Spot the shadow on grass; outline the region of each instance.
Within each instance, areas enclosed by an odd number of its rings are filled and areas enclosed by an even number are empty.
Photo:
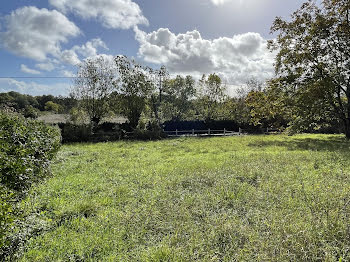
[[[350,141],[343,137],[336,137],[314,138],[293,138],[293,137],[289,139],[281,141],[281,140],[257,141],[253,143],[249,143],[248,146],[253,147],[283,147],[290,151],[297,150],[325,151],[341,152],[346,153],[350,153]]]

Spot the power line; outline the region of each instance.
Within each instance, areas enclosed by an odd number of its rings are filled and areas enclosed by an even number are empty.
[[[29,76],[31,77],[19,76],[0,76],[0,79],[6,79],[10,78],[17,79],[73,79],[78,77],[73,77],[72,75],[72,77],[56,76],[39,77]]]

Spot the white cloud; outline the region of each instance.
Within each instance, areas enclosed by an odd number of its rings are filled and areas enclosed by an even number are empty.
[[[78,56],[74,50],[65,50],[60,53],[60,60],[65,63],[72,65],[78,65],[80,62],[80,60]]]
[[[75,24],[71,22],[61,13],[55,10],[39,9],[32,6],[20,8],[14,11],[9,15],[5,17],[5,27],[7,31],[0,33],[0,42],[3,47],[13,53],[20,56],[31,58],[38,61],[45,61],[48,55],[57,56],[60,52],[60,44],[67,42],[69,37],[77,36],[80,32],[79,28]]]
[[[0,79],[0,92],[4,92],[15,91],[23,94],[38,95],[50,94],[55,95],[68,95],[69,93],[70,84],[68,83],[41,84],[34,82],[29,82],[19,81],[11,78],[8,78],[4,79]]]
[[[75,77],[75,74],[73,72],[66,70],[62,70],[61,73],[63,76],[68,77]]]
[[[262,80],[272,76],[274,71],[273,69],[274,55],[269,52],[266,45],[266,40],[262,38],[260,34],[256,33],[247,33],[233,36],[232,38],[222,37],[211,40],[203,39],[200,33],[196,30],[177,35],[173,33],[168,29],[162,28],[158,30],[147,34],[135,27],[136,39],[140,42],[139,55],[147,62],[158,64],[164,64],[172,73],[181,74],[191,74],[197,76],[202,74],[217,73],[229,84],[234,85],[243,85],[248,79],[253,77]]]
[[[89,57],[98,55],[97,54],[97,50],[100,46],[101,47],[108,50],[107,46],[106,45],[100,38],[95,38],[97,39],[93,39],[85,44],[81,46],[75,46],[71,49],[73,50],[80,54],[84,57]]]
[[[215,5],[222,5],[229,2],[232,2],[232,0],[211,0],[211,2]]]
[[[79,56],[79,54],[83,58],[94,57],[98,55],[98,49],[101,47],[108,50],[107,46],[106,45],[100,38],[95,38],[97,39],[91,39],[93,40],[87,42],[81,46],[76,45],[72,48],[68,50],[65,50],[60,53],[60,60],[65,63],[72,65],[77,65],[81,62]]]
[[[33,69],[30,68],[23,64],[21,64],[20,70],[25,73],[32,74],[41,74],[41,72],[37,70]]]
[[[50,72],[54,70],[56,68],[54,64],[50,62],[46,62],[48,63],[41,63],[34,65],[38,68],[42,70]]]
[[[49,3],[63,12],[71,12],[85,19],[89,19],[91,18],[96,19],[101,22],[103,26],[107,28],[112,28],[129,29],[139,24],[143,24],[148,25],[148,21],[142,14],[140,7],[134,2],[130,0],[49,0]]]

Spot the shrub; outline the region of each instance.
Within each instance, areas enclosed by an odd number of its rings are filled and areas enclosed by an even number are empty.
[[[62,143],[81,142],[87,142],[91,140],[92,134],[92,125],[90,124],[79,124],[67,123],[63,124],[63,123],[58,125],[61,129],[62,135]]]
[[[6,233],[12,224],[14,219],[12,212],[12,207],[10,203],[10,202],[12,195],[9,193],[7,191],[4,187],[0,185],[0,250],[6,243]]]
[[[39,181],[49,173],[49,165],[50,161],[55,155],[60,145],[60,133],[57,128],[45,125],[44,123],[33,120],[25,119],[22,115],[0,111],[0,184],[17,193],[23,194],[28,190],[32,183]]]

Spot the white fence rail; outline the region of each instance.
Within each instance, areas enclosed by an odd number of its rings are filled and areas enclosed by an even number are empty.
[[[225,129],[221,130],[212,129],[198,130],[193,129],[189,130],[178,130],[178,129],[171,131],[163,131],[168,137],[172,137],[191,136],[235,136],[253,134],[263,134],[276,133],[281,132],[277,129],[268,128],[260,129],[243,129],[239,128],[239,132]],[[133,136],[133,132],[126,132],[126,135],[131,136]]]
[[[194,130],[196,129],[188,130],[177,130],[177,129],[173,131],[164,131],[167,135],[171,137],[172,136],[225,136],[240,135],[240,132],[232,131],[224,129],[222,130],[214,130],[210,129],[202,130]]]

